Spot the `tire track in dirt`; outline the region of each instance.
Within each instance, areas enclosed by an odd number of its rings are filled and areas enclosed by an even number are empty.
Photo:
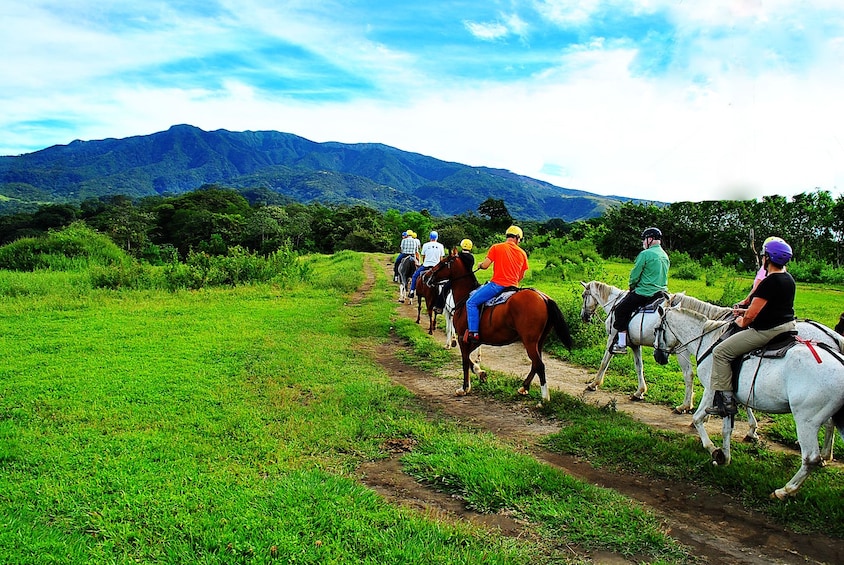
[[[458,398],[454,393],[461,380],[458,359],[440,375],[430,374],[403,363],[395,353],[406,345],[396,339],[376,347],[371,353],[376,361],[383,366],[393,381],[413,392],[431,418],[450,418],[462,424],[491,432],[546,463],[580,479],[618,492],[641,504],[664,519],[672,536],[688,546],[707,563],[740,564],[844,563],[844,541],[816,534],[808,535],[791,532],[760,514],[746,509],[729,496],[708,494],[694,485],[656,480],[648,477],[608,472],[577,458],[550,452],[537,445],[542,436],[557,432],[559,425],[535,412],[533,399],[514,403],[504,403],[473,396]],[[481,515],[467,510],[461,501],[420,484],[402,472],[395,458],[383,463],[376,462],[361,466],[361,479],[392,502],[409,506],[439,518],[460,519],[500,529],[505,535],[522,536],[531,534],[528,526],[507,515]],[[583,396],[589,372],[546,356],[549,385],[588,402],[603,404],[615,401],[617,408],[652,426],[684,433],[696,433],[689,427],[690,417],[673,415],[668,407],[617,399],[619,395],[600,391]],[[486,367],[521,378],[530,367],[521,345],[497,348],[483,346],[483,362]],[[594,554],[589,556],[595,563],[633,563],[615,554]],[[367,264],[367,280],[358,293],[357,301],[370,292],[374,284],[373,260]],[[399,305],[400,314],[415,320],[416,308]],[[442,332],[436,332],[433,339],[444,340]],[[398,451],[413,448],[401,445]],[[582,557],[588,556],[572,547]]]

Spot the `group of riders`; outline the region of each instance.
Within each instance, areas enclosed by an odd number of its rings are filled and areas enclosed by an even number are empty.
[[[786,266],[793,254],[791,247],[782,238],[770,237],[764,241],[761,253],[762,263],[749,295],[733,307],[735,332],[719,343],[712,351],[711,387],[716,391],[713,406],[706,408],[708,414],[727,417],[738,413],[732,390],[732,361],[745,353],[758,349],[782,333],[797,333],[794,306],[796,285]],[[627,331],[631,318],[638,309],[668,295],[668,274],[670,263],[668,256],[661,246],[663,235],[660,229],[651,226],[641,233],[642,249],[637,256],[629,276],[629,290],[612,311],[615,333],[610,346],[612,354],[622,354],[627,352]],[[466,303],[468,326],[462,340],[467,343],[480,343],[479,324],[481,306],[509,287],[518,287],[528,268],[527,253],[519,246],[524,236],[521,228],[514,225],[505,230],[505,241],[491,246],[478,269],[494,268],[491,280],[472,292]],[[420,247],[415,232],[408,230],[402,234],[401,251],[395,263],[397,281],[399,263],[406,255],[414,256],[418,267],[412,277],[410,297],[414,297],[417,281],[422,272],[436,265],[445,258],[445,250],[435,230],[430,233],[428,242]],[[473,244],[465,238],[453,252],[466,262],[470,271],[474,265]],[[440,313],[447,292],[444,288],[435,307]]]

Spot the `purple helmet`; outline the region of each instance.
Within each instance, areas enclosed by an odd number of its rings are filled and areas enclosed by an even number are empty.
[[[767,255],[772,263],[782,266],[786,265],[793,255],[792,249],[785,241],[779,240],[780,241],[775,240],[768,242],[765,246],[765,255]]]

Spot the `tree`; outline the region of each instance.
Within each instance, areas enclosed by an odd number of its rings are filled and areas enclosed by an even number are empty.
[[[487,218],[490,231],[495,232],[503,232],[508,227],[514,223],[514,221],[507,208],[503,200],[499,199],[495,199],[490,197],[479,205],[478,210],[480,215]]]

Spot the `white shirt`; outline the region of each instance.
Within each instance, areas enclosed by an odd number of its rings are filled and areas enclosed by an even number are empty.
[[[423,245],[421,252],[423,259],[422,266],[429,267],[437,265],[444,256],[445,252],[444,246],[435,240],[434,241],[430,241]]]

